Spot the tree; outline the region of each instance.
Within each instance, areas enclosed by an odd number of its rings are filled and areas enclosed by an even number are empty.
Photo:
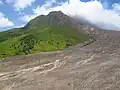
[[[31,49],[33,49],[35,44],[36,42],[37,44],[37,39],[35,35],[29,35],[27,36],[26,36],[22,38],[21,38],[20,42],[21,40],[22,48],[22,52],[24,52],[26,54],[30,54],[31,53]]]

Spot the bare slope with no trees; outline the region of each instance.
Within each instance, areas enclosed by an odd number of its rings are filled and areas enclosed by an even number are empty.
[[[50,52],[26,56],[16,57],[7,58],[3,60],[1,58],[0,63],[0,90],[120,90],[120,48],[119,50],[120,44],[120,32],[116,31],[109,31],[99,30],[87,28],[85,27],[93,38],[94,42],[93,40],[91,43],[87,42],[83,47],[80,45],[74,46],[61,51]]]

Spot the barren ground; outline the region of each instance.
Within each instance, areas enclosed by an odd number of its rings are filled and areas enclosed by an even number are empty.
[[[72,47],[62,51],[58,51],[45,53],[30,55],[26,56],[12,57],[0,60],[0,90],[120,90],[120,51],[119,47],[115,48],[113,47],[115,43],[112,43],[112,46],[107,43],[108,40],[106,40],[103,45],[102,42],[98,44],[98,42],[102,40],[103,41],[101,37],[99,40],[92,44],[82,48],[78,45],[74,47]],[[113,40],[114,42],[118,42],[114,39]],[[111,46],[112,47],[114,48],[112,50]],[[118,38],[119,34],[117,37]],[[117,36],[113,37],[114,38]]]

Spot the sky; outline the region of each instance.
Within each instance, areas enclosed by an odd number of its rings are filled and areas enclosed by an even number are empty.
[[[0,31],[7,30],[11,28],[16,28],[21,27],[25,25],[32,19],[42,14],[47,15],[49,12],[54,11],[61,11],[69,16],[75,16],[84,18],[90,22],[102,28],[116,30],[120,30],[120,0],[0,0]]]

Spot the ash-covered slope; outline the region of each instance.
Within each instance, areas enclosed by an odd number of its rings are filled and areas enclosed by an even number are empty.
[[[105,53],[103,52],[113,53],[114,51],[119,49],[120,47],[120,31],[107,30],[99,29],[96,29],[92,30],[92,32],[88,30],[89,33],[92,38],[93,38],[94,42],[93,43],[89,43],[91,44],[87,46],[90,47],[94,49],[96,49],[97,52],[101,52]]]
[[[49,52],[38,54],[34,54],[26,56],[14,57],[3,59],[0,60],[0,90],[120,90],[120,50],[118,46],[120,44],[119,39],[120,32],[112,31],[96,30],[98,29],[92,30],[93,31],[89,31],[93,38],[94,36],[94,42],[83,47],[81,47],[81,45],[74,46],[60,51]],[[110,53],[109,49],[110,50],[113,49]],[[114,48],[116,45],[117,47],[118,48]]]

